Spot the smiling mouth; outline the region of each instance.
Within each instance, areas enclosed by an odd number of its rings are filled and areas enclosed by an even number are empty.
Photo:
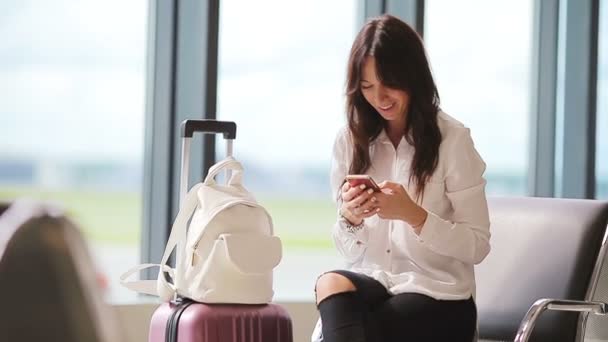
[[[392,103],[386,106],[379,106],[380,109],[386,111],[386,110],[390,110],[395,104],[396,103]]]

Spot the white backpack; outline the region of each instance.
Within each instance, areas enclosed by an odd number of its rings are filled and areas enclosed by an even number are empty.
[[[185,198],[175,221],[162,259],[160,264],[161,268],[157,281],[149,280],[126,282],[128,277],[141,270],[159,265],[151,264],[139,265],[121,276],[121,284],[138,292],[156,295],[167,302],[177,296],[186,297],[198,302],[209,303],[227,303],[260,304],[271,302],[273,295],[273,268],[277,266],[282,256],[281,240],[274,235],[271,216],[267,212],[242,185],[243,166],[231,156],[211,167],[205,180],[191,188]],[[215,177],[224,170],[230,170],[232,174],[227,184],[223,185],[217,184]],[[170,255],[177,248],[175,270],[166,265]],[[187,230],[187,223],[191,217],[191,222]],[[172,282],[167,281],[167,274]]]

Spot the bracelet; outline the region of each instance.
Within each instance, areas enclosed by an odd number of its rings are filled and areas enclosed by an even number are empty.
[[[354,225],[345,217],[340,213],[341,220],[343,221],[346,227],[347,231],[354,234],[355,233],[360,230],[364,228],[365,224],[364,220],[359,224],[358,225]]]

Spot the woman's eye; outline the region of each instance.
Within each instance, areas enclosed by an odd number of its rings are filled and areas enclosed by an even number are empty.
[[[373,86],[367,85],[361,85],[361,89],[367,90],[365,89],[369,89]]]

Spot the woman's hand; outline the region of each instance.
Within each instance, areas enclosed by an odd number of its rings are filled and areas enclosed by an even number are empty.
[[[375,195],[378,209],[377,213],[380,218],[387,219],[396,219],[405,221],[413,227],[417,234],[419,234],[423,224],[426,221],[427,213],[423,208],[413,201],[405,189],[401,184],[392,182],[384,181],[378,185],[382,190],[382,192]]]
[[[375,193],[372,189],[366,189],[365,185],[361,185],[356,187],[351,187],[349,183],[345,182],[342,187],[341,191],[342,205],[339,212],[353,225],[357,225],[361,224],[364,218],[370,217],[376,214],[377,208]]]

